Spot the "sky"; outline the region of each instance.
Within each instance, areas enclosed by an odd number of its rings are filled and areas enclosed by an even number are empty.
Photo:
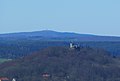
[[[72,32],[91,34],[101,35],[120,36],[120,0],[0,0],[0,33],[22,32],[34,31],[49,30],[61,31]]]

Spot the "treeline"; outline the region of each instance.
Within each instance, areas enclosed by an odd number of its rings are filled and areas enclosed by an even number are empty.
[[[8,58],[12,59],[26,56],[29,54],[30,54],[44,48],[54,46],[52,47],[57,46],[69,46],[70,40],[69,42],[65,41],[47,41],[33,40],[29,40],[25,39],[27,40],[23,39],[25,40],[0,40],[0,58]],[[110,55],[116,56],[120,55],[120,42],[75,42],[73,43],[78,44],[82,46],[88,46],[96,48],[101,48],[106,50],[110,52],[112,54]]]
[[[54,46],[66,46],[67,44],[63,42],[58,42],[54,41],[56,42],[46,41],[32,40],[17,40],[13,41],[0,41],[0,58],[12,58],[12,59],[26,56],[31,53],[35,52],[43,48]]]

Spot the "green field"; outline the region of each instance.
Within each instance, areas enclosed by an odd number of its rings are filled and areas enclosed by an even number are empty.
[[[12,59],[4,59],[0,58],[0,63],[7,62],[5,61],[10,61]]]

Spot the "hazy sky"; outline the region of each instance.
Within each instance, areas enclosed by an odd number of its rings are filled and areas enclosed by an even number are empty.
[[[49,29],[50,30],[65,31],[69,31],[83,33],[89,33],[101,35],[113,35],[120,36],[120,0],[0,0],[0,33],[12,32],[31,31],[36,31]]]

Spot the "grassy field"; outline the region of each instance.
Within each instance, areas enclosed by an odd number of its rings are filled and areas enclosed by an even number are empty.
[[[0,58],[0,63],[7,62],[5,61],[10,61],[12,59],[4,59]]]

